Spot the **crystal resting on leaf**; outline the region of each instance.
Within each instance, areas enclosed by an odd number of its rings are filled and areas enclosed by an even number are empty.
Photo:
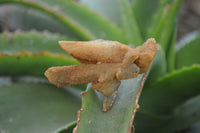
[[[52,67],[45,72],[45,76],[49,79],[50,82],[58,87],[71,86],[79,84],[88,83],[92,82],[92,88],[104,94],[105,98],[103,106],[103,111],[106,111],[111,108],[112,104],[107,107],[107,96],[115,94],[122,80],[133,78],[137,77],[139,74],[147,72],[154,57],[159,48],[154,39],[148,39],[143,45],[133,49],[127,46],[116,41],[107,41],[99,39],[100,40],[88,41],[85,42],[81,41],[60,41],[59,43],[61,48],[67,52],[72,56],[83,64],[79,65],[70,66]]]

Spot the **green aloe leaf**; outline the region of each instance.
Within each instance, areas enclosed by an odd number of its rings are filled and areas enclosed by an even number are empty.
[[[98,13],[106,18],[107,18],[111,21],[119,26],[121,26],[121,18],[119,17],[120,11],[120,6],[118,1],[116,0],[80,0],[77,2],[79,2],[84,5],[85,5],[93,11]]]
[[[14,3],[27,6],[44,12],[48,14],[62,23],[67,27],[74,31],[75,34],[84,40],[87,40],[99,38],[106,39],[115,40],[117,37],[118,41],[124,41],[123,35],[119,29],[111,23],[108,21],[90,11],[86,8],[77,4],[77,3],[70,1],[62,0],[56,1],[58,0],[50,0],[52,1],[46,0],[22,0],[24,1],[18,0],[1,0],[0,3]]]
[[[174,108],[182,103],[189,98],[190,98],[199,94],[200,90],[198,85],[200,73],[200,66],[195,65],[191,67],[182,69],[178,71],[175,71],[167,75],[149,88],[144,90],[141,96],[140,101],[141,108],[150,112],[158,114],[168,114],[172,112]]]
[[[158,79],[164,77],[167,71],[166,64],[165,56],[164,52],[162,48],[160,48],[160,49],[156,54],[153,60],[148,74],[147,79],[145,82],[144,87],[144,89],[149,89],[151,85],[155,83],[155,81],[156,83]]]
[[[120,5],[122,6],[120,6],[122,18],[122,23],[123,27],[127,40],[129,44],[133,44],[134,46],[138,46],[142,44],[144,41],[144,40],[141,35],[140,30],[138,27],[138,25],[136,21],[136,19],[133,12],[132,11],[131,5],[129,1],[130,0],[120,0]]]
[[[176,69],[179,69],[183,67],[192,65],[193,64],[200,64],[199,54],[200,46],[200,34],[196,32],[194,33],[193,33],[185,37],[176,47]]]
[[[175,27],[172,35],[171,38],[171,40],[169,42],[171,43],[168,47],[166,58],[168,59],[166,59],[167,61],[167,70],[168,72],[172,72],[175,68],[175,60],[176,56],[175,47],[177,35],[177,31]]]
[[[159,128],[162,127],[166,124],[168,123],[170,116],[160,115],[154,114],[145,110],[140,106],[140,107],[136,115],[134,124],[135,130],[135,132],[140,133],[163,133],[157,130],[161,129]]]
[[[197,96],[192,98],[188,100],[183,104],[175,109],[173,117],[169,120],[167,124],[160,130],[159,131],[163,133],[170,133],[180,131],[184,129],[186,129],[192,125],[200,121],[200,95]]]
[[[183,0],[166,0],[162,1],[156,14],[155,15],[153,22],[150,27],[148,31],[148,37],[154,37],[161,45],[165,51],[166,53],[171,44],[170,39],[170,38],[174,32],[173,32],[175,27],[173,26],[176,24],[177,20],[178,11]]]
[[[199,103],[200,99],[200,95],[197,94],[197,96],[193,97],[188,100],[188,99],[182,103],[182,104],[175,108],[171,114],[169,115],[156,115],[148,112],[142,109],[139,109],[137,114],[135,124],[136,132],[143,133],[149,132],[152,133],[176,133],[174,132],[181,133],[188,133],[183,131],[200,131],[193,125],[197,124],[197,126],[200,119],[200,105]]]
[[[178,13],[180,12],[178,12],[182,2],[184,1],[182,0],[173,0],[172,4],[169,6],[164,7],[168,9],[165,10],[168,10],[165,17],[164,24],[162,25],[163,27],[162,31],[161,31],[159,39],[160,39],[160,42],[162,46],[166,51],[167,49],[167,53],[170,53],[170,50],[174,50],[172,48],[175,48],[174,47],[174,43],[171,42],[171,38],[173,38],[173,36],[176,32],[176,26],[178,18]],[[169,47],[173,47],[171,48]],[[173,42],[173,39],[172,40]]]
[[[11,34],[9,33],[0,34],[0,66],[1,72],[0,70],[0,75],[11,75],[15,76],[20,75],[25,75],[44,76],[44,72],[50,67],[55,66],[60,66],[67,65],[80,64],[76,60],[67,55],[67,53],[65,52],[59,47],[58,42],[60,40],[69,40],[67,37],[61,36],[57,34],[53,34],[46,32],[40,33],[42,32],[37,32],[31,31],[33,32],[16,32]],[[48,52],[45,51],[50,51]]]
[[[62,129],[55,133],[72,133],[74,128],[75,128],[75,127],[77,123],[75,120],[74,122],[72,122],[68,124]]]
[[[44,52],[46,53],[31,54],[33,53],[21,52],[23,53],[11,54],[0,54],[0,75],[10,75],[15,76],[24,75],[43,76],[44,76],[44,72],[50,67],[55,66],[62,66],[75,64],[79,64],[78,61],[67,56],[61,55],[55,55],[50,53]]]
[[[111,109],[106,112],[102,112],[103,98],[104,98],[103,94],[97,92],[91,88],[91,85],[89,85],[85,93],[82,94],[82,107],[80,111],[79,112],[77,126],[77,133],[94,133],[92,132],[98,133],[102,133],[102,129],[108,133],[126,133],[131,131],[132,129],[132,123],[135,113],[137,109],[137,103],[141,90],[143,86],[144,79],[143,75],[144,74],[140,75],[136,78],[122,81],[122,83],[118,90],[117,96],[115,100],[114,104]],[[120,114],[125,114],[123,115]]]
[[[0,121],[0,126],[1,132],[6,132],[25,133],[29,132],[30,133],[47,133],[51,132],[56,131],[70,122],[76,119],[76,112],[80,107],[80,101],[79,92],[73,93],[74,89],[72,88],[57,88],[53,86],[48,84],[34,83],[13,83],[8,86],[0,86],[0,108],[1,106],[0,113],[1,118]]]
[[[29,31],[33,29],[40,31],[48,30],[50,32],[65,34],[72,36],[75,36],[71,30],[55,19],[53,18],[49,15],[39,10],[24,6],[20,5],[12,4],[7,4],[5,5],[1,5],[0,8],[0,12],[3,11],[4,13],[0,15],[0,22],[2,22],[1,24],[4,30],[12,31],[15,30],[20,29],[24,31]]]
[[[143,36],[146,38],[154,37],[164,50],[166,54],[165,56],[167,63],[167,69],[170,73],[174,68],[175,57],[175,53],[174,46],[176,38],[176,20],[178,12],[178,10],[182,1],[180,0],[167,0],[159,1],[157,0],[147,1],[151,3],[149,3],[148,4],[146,0],[137,0],[133,2],[133,10],[137,19],[138,25],[139,26]]]
[[[199,133],[200,131],[200,122],[196,123],[195,124],[191,126],[187,129],[181,132],[184,133]]]
[[[152,22],[153,18],[152,16],[155,14],[158,9],[160,2],[159,0],[134,0],[132,6],[133,11],[138,25],[142,34],[142,35],[145,39],[146,40],[148,35],[147,34],[147,30]]]
[[[144,110],[142,106],[139,107],[141,107],[138,111],[135,121],[135,126],[136,132],[143,133],[149,132],[150,133],[176,133],[174,132],[181,133],[188,133],[183,131],[187,131],[196,131],[196,130],[199,131],[196,127],[193,127],[194,124],[199,122],[200,118],[200,106],[199,102],[200,100],[200,96],[198,92],[197,95],[198,96],[191,97],[188,101],[187,97],[186,100],[182,100],[184,101],[179,103],[182,105],[180,105],[174,109],[171,113],[166,115],[167,114],[160,115],[152,113],[148,111]],[[152,101],[149,98],[149,100],[150,105]],[[172,103],[168,103],[169,105]],[[166,95],[168,95],[167,92]],[[192,85],[191,88],[193,87]],[[158,107],[159,109],[159,104]]]
[[[13,33],[8,33],[6,32],[2,34],[0,34],[0,53],[9,54],[18,53],[24,51],[31,52],[31,53],[50,52],[56,54],[58,54],[69,55],[61,49],[58,43],[58,41],[62,40],[66,40],[66,41],[70,40],[74,40],[71,38],[71,39],[62,35],[57,34],[53,34],[49,32],[37,32],[35,31],[25,32],[18,31]]]

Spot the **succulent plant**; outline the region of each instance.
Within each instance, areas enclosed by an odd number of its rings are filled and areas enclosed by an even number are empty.
[[[5,13],[4,17],[0,17],[0,23],[4,32],[0,34],[0,133],[7,133],[13,132],[18,133],[44,133],[48,132],[63,133],[71,133],[74,127],[77,133],[125,133],[129,132],[144,133],[200,133],[200,90],[198,86],[200,74],[199,58],[200,42],[200,34],[196,32],[189,35],[176,44],[176,33],[178,13],[181,4],[183,0],[136,0],[132,1],[128,0],[80,0],[80,1],[64,0],[0,0],[0,15]],[[100,39],[118,41],[124,44],[135,46],[142,45],[149,38],[154,38],[161,47],[155,57],[147,74],[146,81],[141,74],[136,78],[124,80],[119,88],[117,97],[112,109],[106,112],[102,112],[102,105],[103,95],[92,89],[90,84],[84,84],[71,87],[66,87],[58,88],[50,84],[44,75],[45,70],[53,66],[63,66],[81,64],[59,48],[58,41],[62,40],[69,41],[87,41],[96,39]],[[20,29],[14,32],[8,32],[8,30]],[[137,104],[139,99],[139,109]]]

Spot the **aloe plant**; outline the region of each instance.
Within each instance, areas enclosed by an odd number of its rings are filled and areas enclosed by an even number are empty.
[[[107,1],[81,0],[77,2],[66,0],[0,0],[1,7],[7,6],[6,10],[9,11],[9,23],[2,28],[6,29],[21,29],[21,31],[11,32],[6,31],[0,35],[0,132],[10,132],[21,133],[25,132],[36,133],[52,132],[59,133],[71,133],[74,127],[77,125],[74,131],[78,133],[96,133],[100,132],[111,133],[125,133],[129,132],[144,133],[183,133],[200,132],[199,124],[200,118],[200,92],[198,84],[200,75],[200,61],[198,56],[200,47],[200,34],[197,32],[185,37],[180,43],[176,44],[176,34],[178,11],[183,0],[136,0],[132,1],[126,0],[113,0]],[[115,40],[128,45],[139,46],[149,38],[155,38],[161,47],[157,53],[146,76],[140,75],[136,78],[124,81],[119,88],[118,94],[112,109],[106,112],[102,112],[102,103],[103,95],[92,89],[90,85],[80,85],[72,87],[57,88],[49,83],[44,76],[45,70],[52,66],[74,65],[80,63],[59,48],[58,40],[72,40],[87,41],[100,38],[107,40]],[[139,110],[137,103],[139,99]]]

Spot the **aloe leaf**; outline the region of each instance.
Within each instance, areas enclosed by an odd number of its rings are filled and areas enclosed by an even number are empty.
[[[74,90],[71,88],[57,88],[51,85],[47,84],[43,84],[37,83],[38,84],[30,83],[13,83],[9,86],[0,86],[0,104],[1,108],[0,113],[1,118],[0,121],[0,126],[1,132],[8,132],[25,133],[29,132],[30,133],[45,133],[55,131],[59,128],[63,127],[68,123],[76,119],[76,111],[80,108],[80,104],[79,93],[69,93]]]
[[[142,37],[137,23],[133,12],[132,11],[131,5],[129,1],[127,0],[120,0],[120,5],[122,6],[120,6],[122,18],[122,23],[123,27],[127,40],[129,44],[135,44],[133,45],[137,46],[141,45],[144,41],[144,39]]]
[[[152,114],[141,109],[139,109],[137,114],[135,123],[136,132],[144,133],[148,132],[157,133],[176,133],[174,132],[181,133],[188,133],[183,131],[193,131],[198,130],[192,125],[195,125],[197,122],[197,126],[200,119],[200,114],[199,116],[200,110],[200,105],[199,103],[200,99],[200,95],[197,96],[193,97],[188,100],[187,100],[180,105],[174,109],[173,113],[167,116],[165,115],[158,115]]]
[[[178,11],[182,2],[182,0],[163,0],[165,1],[160,1],[159,8],[158,7],[157,12],[155,15],[148,31],[148,37],[154,37],[160,45],[161,45],[165,52],[167,64],[167,71],[170,72],[174,69],[175,65],[175,52],[174,47],[176,40],[176,27]]]
[[[174,70],[175,68],[175,59],[176,57],[175,46],[177,35],[177,31],[175,27],[174,26],[174,30],[173,33],[171,37],[171,40],[169,41],[170,45],[168,46],[166,58],[167,58],[167,71],[170,72]]]
[[[167,71],[166,64],[165,56],[164,52],[162,48],[160,48],[160,49],[156,54],[152,62],[147,78],[144,85],[144,89],[150,89],[150,86],[156,82],[157,82],[158,79],[164,77]]]
[[[61,40],[68,40],[68,38],[57,34],[51,34],[47,32],[37,32],[31,31],[33,32],[17,32],[13,34],[6,33],[2,34],[0,34],[0,43],[1,41],[0,48],[0,66],[1,72],[0,70],[0,75],[11,75],[15,76],[20,75],[25,75],[44,76],[44,73],[47,68],[54,66],[60,66],[67,65],[80,64],[76,60],[66,55],[68,54],[59,48],[58,41]],[[44,51],[50,51],[48,52],[42,52]]]
[[[18,31],[13,33],[8,33],[6,32],[2,34],[0,34],[0,53],[9,54],[18,53],[24,51],[32,52],[33,53],[45,52],[50,52],[56,54],[60,54],[67,55],[67,53],[63,51],[60,47],[58,43],[58,41],[62,40],[66,40],[66,41],[70,40],[74,40],[71,38],[71,39],[62,35],[49,33],[50,32],[38,32],[34,31],[28,32],[22,32]]]
[[[165,133],[175,132],[180,131],[184,129],[186,129],[192,125],[200,121],[200,95],[197,96],[192,98],[188,100],[183,104],[175,109],[173,117],[167,124],[166,123],[162,130],[159,130],[160,132]]]
[[[153,22],[150,27],[148,31],[148,37],[154,37],[161,45],[165,51],[167,53],[168,45],[170,45],[170,37],[172,36],[174,28],[175,23],[176,25],[177,19],[178,11],[183,0],[164,0],[166,1],[162,1],[156,14],[155,15]]]
[[[143,133],[149,132],[156,133],[176,133],[174,132],[180,133],[185,132],[182,131],[193,130],[193,128],[192,126],[200,120],[200,114],[199,116],[200,110],[200,106],[199,102],[200,100],[200,96],[198,92],[197,95],[198,96],[191,97],[188,101],[187,97],[186,99],[179,103],[182,104],[178,106],[169,114],[163,114],[161,115],[155,114],[145,110],[144,109],[141,105],[140,107],[141,107],[138,111],[137,116],[136,114],[135,124],[136,132]],[[152,101],[149,98],[149,100],[150,105]],[[169,106],[172,103],[168,103]],[[193,87],[191,84],[191,88]],[[185,91],[184,89],[181,91]],[[158,108],[160,107],[158,104]],[[168,95],[167,92],[166,95]],[[183,98],[185,96],[184,94]],[[172,98],[172,97],[173,96],[169,97]],[[179,99],[181,98],[176,98]],[[167,100],[169,99],[164,99]]]
[[[136,115],[134,124],[135,130],[135,132],[142,133],[162,133],[157,130],[161,129],[159,128],[165,126],[165,124],[167,124],[169,120],[169,117],[168,116],[164,116],[155,114],[152,113],[142,109],[143,108],[139,108],[139,109]]]
[[[62,66],[66,65],[79,64],[78,61],[67,56],[61,55],[55,55],[45,52],[47,53],[42,53],[34,54],[26,52],[21,52],[23,53],[11,54],[10,55],[4,54],[0,54],[0,75],[10,75],[15,76],[24,75],[43,76],[44,76],[44,72],[50,67],[55,66]]]
[[[193,64],[200,64],[199,56],[200,42],[200,37],[199,33],[195,32],[195,33],[190,34],[184,38],[183,37],[182,43],[181,41],[178,45],[177,43],[176,50],[176,69],[179,69],[185,66],[189,66]]]
[[[157,8],[159,7],[160,1],[158,0],[134,0],[132,6],[133,11],[138,25],[142,35],[145,39],[146,40],[148,35],[147,34],[147,30],[151,23],[152,23],[153,17],[152,17],[158,9]]]
[[[61,0],[59,1],[55,0],[51,0],[51,2],[48,1],[50,0],[22,0],[24,1],[18,0],[1,0],[0,3],[14,3],[27,6],[44,12],[48,14],[65,25],[67,27],[74,31],[75,34],[84,40],[96,39],[97,38],[108,39],[113,40],[117,38],[118,40],[123,42],[124,40],[123,35],[119,29],[108,21],[90,11],[86,8],[77,4],[77,3],[71,1]]]
[[[200,122],[199,122],[197,123],[196,123],[188,128],[189,129],[185,129],[184,131],[181,132],[184,133],[199,133],[200,131]]]
[[[74,128],[75,128],[75,127],[77,123],[75,120],[74,122],[72,122],[68,124],[62,129],[55,133],[72,133]]]
[[[106,18],[107,18],[111,21],[119,26],[121,26],[121,18],[119,17],[120,11],[120,6],[118,1],[116,0],[79,0],[78,2],[82,3],[81,4],[85,5],[93,11],[98,13]]]
[[[29,31],[33,29],[40,31],[48,30],[50,32],[65,34],[69,35],[70,36],[75,36],[71,30],[55,19],[54,19],[49,15],[45,13],[35,9],[29,7],[12,4],[8,4],[4,5],[1,5],[0,8],[0,12],[4,12],[1,14],[0,15],[0,21],[4,30],[11,31],[15,30],[20,29],[24,31]]]
[[[126,133],[131,131],[132,127],[132,123],[135,113],[137,109],[137,102],[143,86],[143,83],[145,78],[142,73],[141,75],[140,75],[136,78],[122,81],[122,83],[119,88],[118,91],[114,104],[111,109],[106,112],[102,111],[103,100],[104,96],[100,93],[96,91],[91,88],[91,85],[88,86],[86,92],[82,93],[82,107],[78,114],[78,119],[77,126],[75,131],[78,133],[84,133],[88,132],[102,133],[102,129],[108,133]],[[126,114],[124,115],[119,115],[121,114]],[[105,125],[105,121],[106,119],[106,123]]]
[[[158,82],[151,86],[151,88],[147,89],[144,90],[141,96],[140,101],[141,108],[153,113],[160,114],[167,114],[172,113],[172,110],[177,106],[184,102],[186,99],[190,98],[199,94],[200,90],[198,85],[200,72],[200,66],[196,65],[191,67],[182,69],[177,71],[175,71],[167,75],[158,81]]]
[[[176,31],[176,27],[175,27],[177,23],[178,17],[179,9],[183,0],[174,0],[172,4],[168,7],[164,7],[169,9],[166,17],[164,21],[165,21],[163,27],[162,31],[160,35],[160,42],[163,48],[167,50],[171,49],[170,48],[170,47],[174,48],[174,43],[171,43],[170,38],[170,37],[174,35],[174,28]]]

